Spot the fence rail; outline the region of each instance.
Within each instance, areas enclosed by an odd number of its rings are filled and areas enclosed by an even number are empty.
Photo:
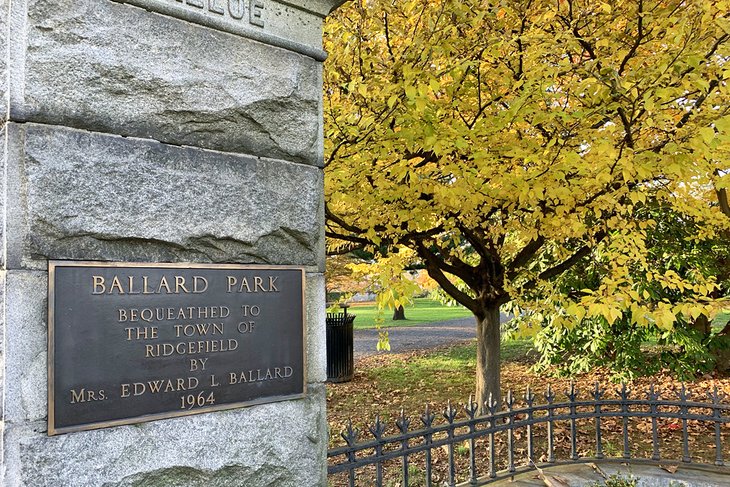
[[[398,483],[405,487],[410,486],[412,459],[417,455],[419,465],[424,465],[423,478],[418,481],[428,487],[433,485],[434,452],[445,450],[447,466],[444,479],[437,485],[457,486],[457,463],[454,458],[457,446],[468,445],[468,456],[466,482],[458,485],[479,486],[513,475],[519,466],[597,460],[606,459],[603,423],[607,418],[621,421],[621,443],[619,457],[622,461],[660,462],[675,461],[688,464],[695,460],[691,454],[689,424],[709,426],[713,436],[710,448],[714,448],[714,462],[714,466],[724,466],[722,426],[730,423],[730,404],[723,402],[725,397],[716,390],[706,396],[708,401],[693,398],[684,386],[670,399],[662,399],[652,385],[642,397],[633,397],[625,385],[619,389],[616,398],[605,398],[605,391],[596,384],[588,399],[580,399],[574,385],[565,393],[566,401],[556,402],[557,396],[549,386],[544,396],[545,403],[536,404],[534,395],[528,387],[519,408],[512,393],[508,393],[500,409],[492,398],[485,404],[486,415],[478,415],[479,406],[471,399],[459,410],[450,404],[440,413],[441,420],[436,422],[437,415],[428,408],[418,419],[418,429],[412,429],[413,421],[402,412],[395,422],[398,434],[386,436],[386,426],[378,416],[365,433],[371,437],[360,440],[362,432],[350,424],[341,435],[346,445],[328,450],[330,480],[339,474],[346,486],[355,487],[359,475],[367,468],[371,469],[366,485],[384,486],[384,467],[399,463]],[[651,438],[651,453],[649,458],[632,458],[631,419],[650,422]],[[681,430],[679,457],[673,452],[664,456],[659,431],[660,421],[675,420],[672,425]],[[567,459],[558,459],[555,441],[556,425],[569,424],[569,453]],[[591,456],[581,455],[578,446],[579,437],[585,440],[585,427],[579,432],[579,424],[591,423],[591,444],[595,454]],[[506,468],[499,471],[495,440],[498,435],[506,436],[506,454],[499,459]],[[545,446],[538,452],[535,440],[538,425],[544,434]],[[518,432],[523,448],[515,449],[515,443]]]

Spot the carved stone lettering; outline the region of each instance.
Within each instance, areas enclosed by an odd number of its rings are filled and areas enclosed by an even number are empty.
[[[125,3],[136,4],[166,13],[175,14],[164,7],[174,5],[180,9],[180,15],[184,16],[185,11],[194,12],[198,17],[193,18],[205,24],[205,18],[211,14],[221,18],[237,21],[241,24],[245,22],[244,18],[247,14],[247,23],[258,28],[265,28],[265,22],[266,2],[272,0],[116,0]]]
[[[220,15],[224,15],[225,11],[223,7],[221,1],[223,0],[208,0],[208,7],[209,11]]]
[[[300,4],[283,0],[112,0],[117,2],[130,4],[157,13],[255,40],[267,44],[293,51],[324,62],[326,54],[321,47],[321,23],[327,13],[317,1],[311,4]]]
[[[260,27],[264,27],[263,15],[264,5],[263,0],[250,0],[250,7],[249,11],[250,15],[250,23]]]

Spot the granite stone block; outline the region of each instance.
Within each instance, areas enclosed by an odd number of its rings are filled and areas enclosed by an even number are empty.
[[[321,260],[321,206],[322,174],[320,169],[306,165],[164,144],[156,142],[43,125],[11,123],[8,181],[8,258],[11,268],[47,269],[47,259],[137,261],[148,262],[215,262],[283,264],[318,266]]]
[[[39,122],[157,140],[167,143],[263,156],[318,165],[322,165],[321,130],[321,63],[311,57],[204,26],[109,0],[21,0],[12,3],[10,36],[14,39],[10,59],[11,81],[10,120]],[[177,4],[160,0],[156,4]]]
[[[307,273],[306,278],[307,293],[306,298],[306,314],[308,334],[307,341],[307,377],[309,382],[325,382],[327,378],[326,363],[326,325],[325,282],[323,274]]]
[[[5,269],[5,251],[6,245],[5,222],[6,215],[5,212],[6,205],[5,198],[0,197],[0,269]],[[0,130],[0,174],[5,174],[7,165],[7,129],[4,121]],[[6,194],[6,178],[0,178],[0,194]],[[3,83],[0,79],[0,84]]]
[[[7,327],[5,300],[7,272],[0,268],[0,391],[4,391],[6,384],[6,356],[7,356],[5,344],[6,342],[5,338]],[[4,405],[0,405],[0,432],[2,430],[5,419],[5,410]],[[0,443],[0,458],[2,455],[2,446]],[[2,475],[0,472],[0,485],[2,485]]]
[[[258,487],[310,487],[326,485],[326,469],[327,427],[324,419],[325,393],[323,385],[310,385],[308,398],[302,400],[281,402],[208,414],[204,414],[126,426],[49,437],[45,436],[45,422],[31,422],[7,426],[4,435],[6,450],[6,487],[55,487],[63,485],[118,487],[230,487],[235,486]]]
[[[8,32],[9,10],[9,0],[0,0],[0,116],[4,122],[7,117],[7,91],[8,87],[7,82],[7,55],[8,41],[7,36]]]
[[[6,287],[5,312],[6,321],[4,349],[6,381],[5,386],[4,419],[9,424],[43,420],[47,414],[47,300],[47,273],[40,271],[12,271],[6,271],[5,280]]]

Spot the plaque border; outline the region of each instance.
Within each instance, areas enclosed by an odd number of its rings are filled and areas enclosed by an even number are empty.
[[[175,263],[98,261],[48,260],[48,299],[47,320],[48,324],[47,345],[47,436],[134,424],[239,408],[305,398],[307,393],[308,337],[306,298],[306,270],[304,266],[290,265],[199,263],[184,262]],[[59,428],[55,428],[55,364],[55,330],[54,326],[55,292],[55,271],[56,267],[101,267],[124,268],[142,268],[147,267],[173,269],[221,269],[244,270],[297,270],[301,271],[302,287],[302,305],[303,349],[303,376],[302,393],[280,396],[274,396],[248,401],[202,407],[191,410],[156,413],[115,420],[97,422]]]

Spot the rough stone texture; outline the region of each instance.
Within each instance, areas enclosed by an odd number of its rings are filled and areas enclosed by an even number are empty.
[[[50,437],[46,437],[46,303],[47,273],[39,271],[7,271],[7,320],[14,325],[7,329],[7,386],[5,394],[5,428],[3,434],[6,487],[65,485],[123,487],[186,486],[199,487],[268,486],[324,486],[327,439],[323,385],[315,383],[321,376],[321,359],[315,356],[309,363],[310,374],[307,400],[290,401],[127,426]],[[321,274],[309,274],[308,278],[307,315],[314,321],[322,321],[321,301],[324,281]],[[318,353],[323,327],[317,322],[309,331],[310,357]]]
[[[11,123],[11,165],[8,170],[9,242],[8,260],[10,268],[46,269],[48,259],[180,262],[184,261],[316,265],[321,264],[321,170],[306,165],[234,155],[49,126]]]
[[[313,55],[322,44],[321,26],[324,15],[306,6],[298,7],[295,2],[280,2],[273,0],[257,0],[258,7],[256,11],[255,22],[251,22],[251,4],[241,0],[208,0],[204,2],[197,0],[189,0],[177,2],[171,2],[164,0],[114,0],[123,3],[128,3],[145,9],[238,35],[255,39],[268,40],[276,45],[283,44],[297,52],[308,51]],[[232,9],[238,17],[243,6],[245,15],[238,20],[231,14]],[[320,52],[316,56],[321,59],[324,53]],[[270,40],[267,35],[274,36]]]
[[[35,487],[68,485],[118,487],[211,487],[258,486],[294,487],[326,485],[326,455],[327,441],[324,385],[309,382],[307,399],[282,402],[153,422],[50,437],[46,437],[46,304],[45,297],[47,273],[39,271],[7,271],[7,320],[14,325],[7,330],[7,360],[8,380],[5,394],[4,463],[4,487],[31,486]],[[321,295],[322,276],[310,276],[309,300]],[[308,312],[318,307],[310,304]],[[318,339],[310,335],[310,343]]]
[[[128,426],[49,437],[45,436],[45,422],[32,422],[8,425],[5,432],[6,457],[6,487],[30,486],[37,487],[77,486],[132,487],[182,486],[219,487],[247,486],[304,487],[326,485],[326,423],[324,419],[325,395],[323,385],[310,385],[308,399],[282,402],[210,414],[204,414]]]
[[[6,272],[6,319],[9,324],[5,332],[5,361],[7,382],[5,391],[4,418],[7,423],[17,423],[43,420],[47,414],[47,321],[47,313],[45,295],[47,295],[47,273],[39,271],[17,271],[11,270]]]
[[[8,14],[8,0],[0,0],[0,118],[4,121],[7,115],[7,100],[6,96],[7,90],[7,54]]]
[[[5,231],[5,210],[6,206],[4,197],[0,197],[0,269],[5,269],[5,248],[6,244]],[[0,174],[5,174],[5,169],[7,166],[7,129],[4,121],[2,123],[2,127],[0,130]],[[6,192],[6,178],[2,177],[0,180],[0,195],[4,195]],[[1,85],[4,81],[3,79],[0,83]],[[0,101],[1,106],[4,101]]]
[[[6,384],[6,358],[5,345],[6,321],[5,305],[6,283],[6,272],[4,269],[0,269],[0,391],[4,391]],[[0,434],[2,431],[5,418],[5,414],[3,400],[0,398]],[[2,485],[2,470],[0,467],[0,485]],[[0,442],[0,458],[2,458],[2,442]]]
[[[348,0],[298,0],[296,3],[300,5],[304,8],[318,13],[324,17],[346,2]]]
[[[323,274],[308,274],[306,276],[306,297],[307,309],[306,314],[308,335],[307,342],[308,359],[307,368],[307,377],[309,382],[325,382],[327,378],[326,361],[326,325],[325,282]]]
[[[41,122],[231,152],[244,153],[318,165],[322,165],[320,108],[321,102],[320,63],[306,56],[124,4],[103,0],[21,0],[11,5],[11,37],[16,41],[11,49],[11,77],[10,116],[12,120]]]

